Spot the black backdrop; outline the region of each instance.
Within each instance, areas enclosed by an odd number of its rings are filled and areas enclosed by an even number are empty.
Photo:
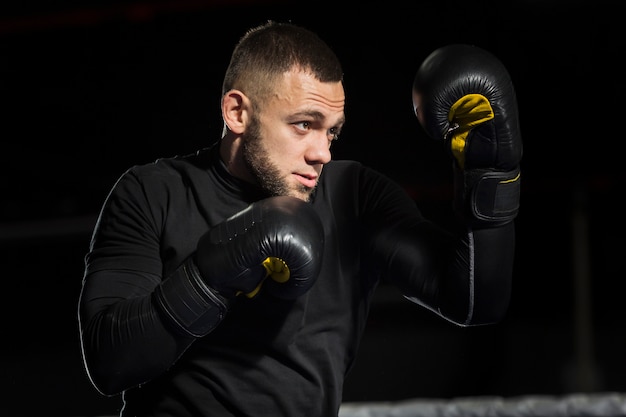
[[[518,243],[513,300],[507,319],[502,324],[476,329],[459,329],[404,301],[393,288],[380,287],[360,356],[346,383],[345,401],[371,401],[487,395],[555,394],[626,390],[624,319],[624,223],[620,195],[624,188],[622,153],[624,80],[617,63],[625,47],[617,5],[606,1],[495,1],[361,2],[344,7],[336,2],[172,1],[152,2],[93,1],[19,2],[0,5],[0,202],[0,263],[3,271],[0,322],[4,335],[0,347],[1,414],[19,416],[42,414],[76,416],[115,414],[119,408],[119,397],[103,398],[90,385],[80,360],[76,313],[84,256],[97,212],[113,182],[128,166],[208,146],[220,135],[219,91],[231,48],[247,27],[269,19],[288,20],[313,28],[327,40],[342,59],[346,75],[347,123],[333,157],[358,159],[387,173],[406,187],[427,215],[443,222],[449,213],[450,163],[439,144],[426,137],[412,114],[410,88],[417,66],[433,49],[451,43],[471,43],[493,52],[508,67],[517,90],[524,143],[522,210],[518,218]]]

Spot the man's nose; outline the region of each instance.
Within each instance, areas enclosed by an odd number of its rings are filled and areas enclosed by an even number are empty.
[[[330,141],[327,134],[325,132],[321,132],[318,134],[314,135],[307,149],[306,158],[309,163],[315,163],[326,164],[331,160]]]

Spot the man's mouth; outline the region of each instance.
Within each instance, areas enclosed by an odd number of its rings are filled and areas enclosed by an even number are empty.
[[[313,188],[316,186],[317,180],[317,176],[313,175],[294,174],[299,182],[309,188]]]

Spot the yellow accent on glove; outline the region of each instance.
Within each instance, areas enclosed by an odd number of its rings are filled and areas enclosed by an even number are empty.
[[[271,277],[275,281],[279,283],[284,283],[289,280],[290,276],[290,272],[288,266],[282,259],[274,257],[268,257],[261,263],[266,270],[266,275],[257,286],[255,289],[245,294],[246,298],[251,298],[255,297],[260,290],[262,285],[267,277]],[[238,292],[237,295],[244,293],[242,292]]]
[[[494,118],[494,112],[487,98],[479,94],[467,94],[451,106],[448,116],[449,123],[455,128],[452,128],[451,150],[461,169],[463,169],[465,162],[465,153],[466,139],[470,130],[478,125]]]
[[[263,265],[267,271],[267,276],[269,276],[275,281],[279,283],[284,283],[289,280],[290,276],[290,271],[286,263],[282,259],[274,257],[268,257],[263,263]]]
[[[512,179],[499,181],[499,184],[505,184],[512,183],[517,181],[521,178],[521,174],[519,171],[516,176],[513,178]]]

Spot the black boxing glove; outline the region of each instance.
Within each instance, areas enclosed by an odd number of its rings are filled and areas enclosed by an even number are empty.
[[[266,277],[272,277],[272,282],[268,282],[268,291],[281,298],[292,299],[304,294],[313,285],[321,267],[321,257],[323,250],[324,235],[321,221],[310,204],[293,197],[282,196],[269,198],[252,204],[246,209],[213,228],[199,240],[196,256],[196,261],[199,270],[207,284],[226,298],[231,298],[242,293],[251,298],[257,294]]]
[[[320,219],[310,204],[294,197],[280,196],[265,199],[254,203],[210,230],[200,238],[196,252],[184,262],[170,278],[163,281],[155,293],[157,303],[168,318],[179,328],[191,336],[198,337],[208,334],[226,315],[230,301],[236,296],[241,295],[251,298],[257,295],[263,286],[263,291],[283,299],[296,299],[312,287],[320,271],[324,240],[323,226]]]
[[[453,156],[454,164],[455,211],[474,227],[495,226],[508,223],[516,217],[519,209],[520,191],[520,162],[522,155],[522,143],[515,90],[509,75],[503,64],[489,52],[471,45],[455,44],[437,49],[424,60],[415,77],[412,92],[414,111],[421,125],[432,138],[442,140]]]

